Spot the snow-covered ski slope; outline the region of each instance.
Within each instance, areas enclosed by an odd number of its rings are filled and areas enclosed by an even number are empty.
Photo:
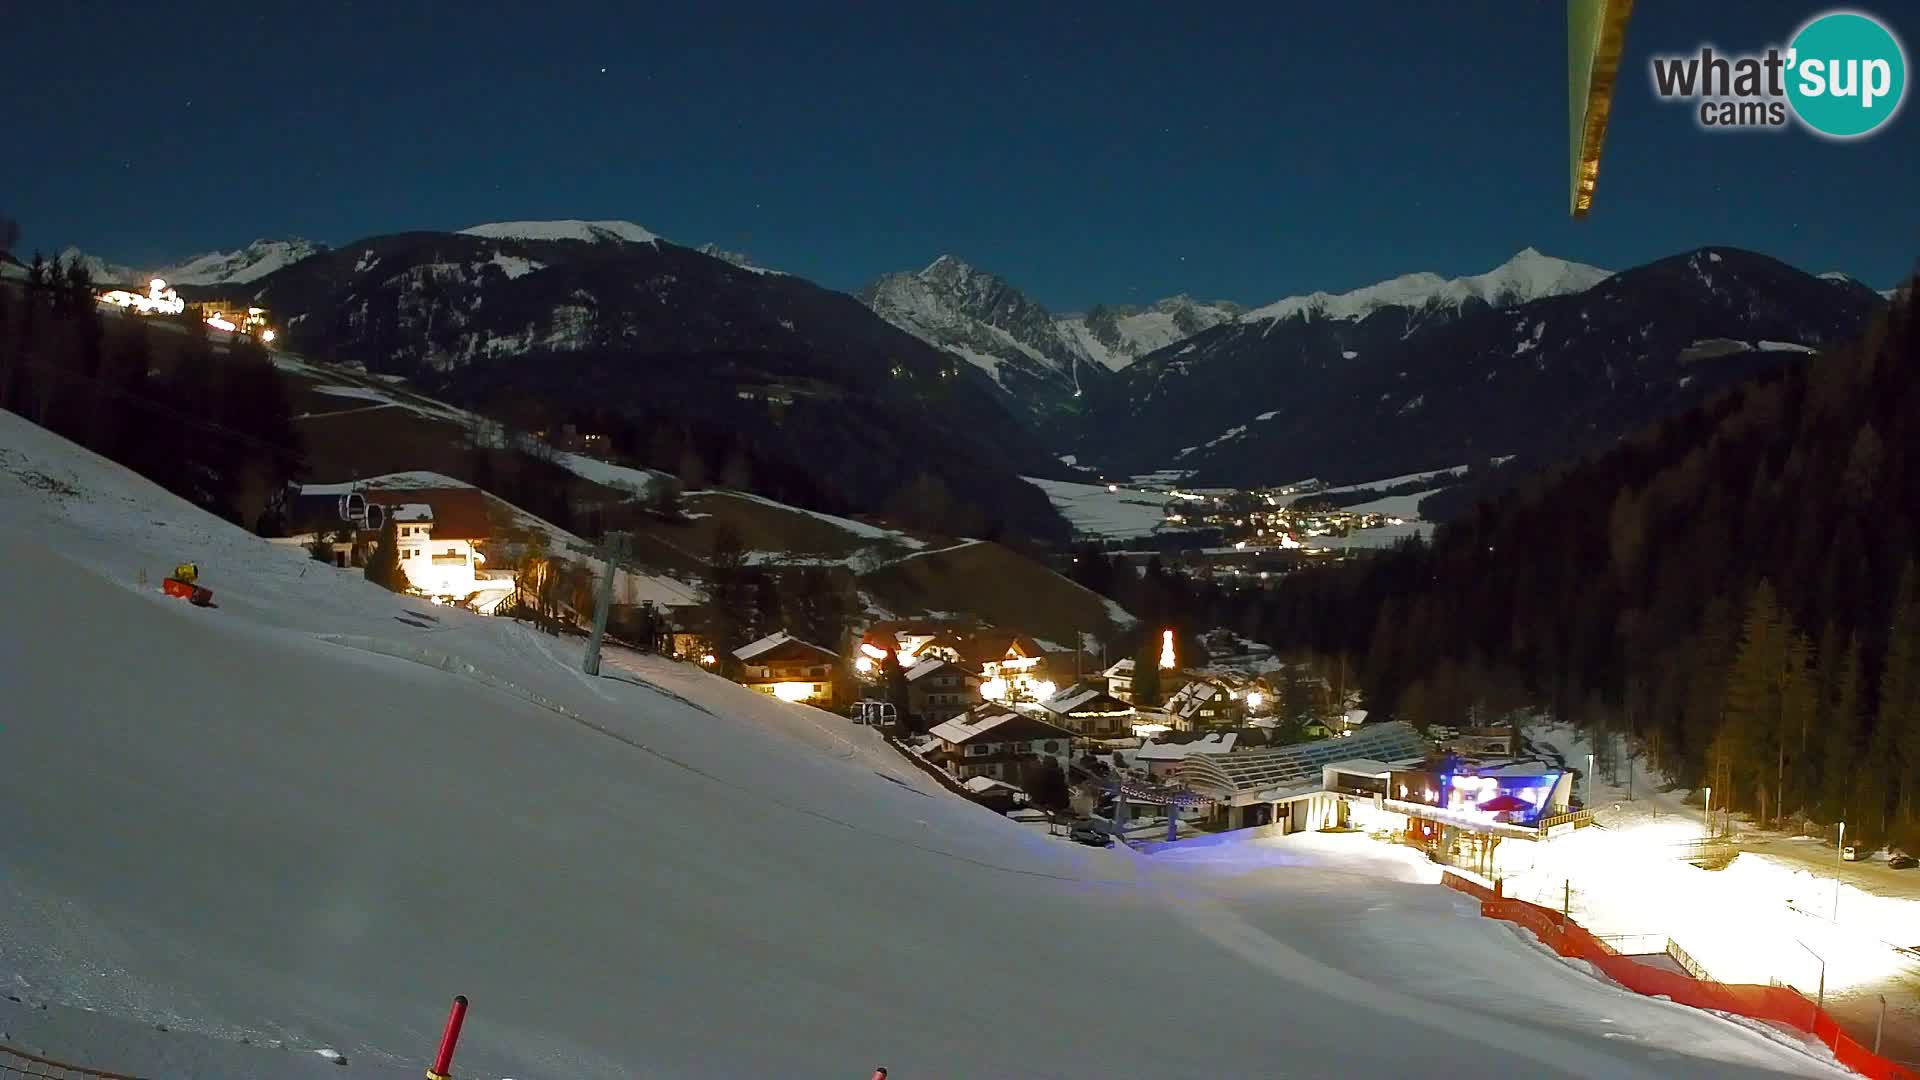
[[[1500,1075],[1505,1077],[1833,1075],[1813,1058],[1718,1018],[1618,991],[1567,967],[1431,881],[1430,869],[1357,836],[1214,845],[1153,857],[1072,847],[942,793],[864,730],[661,660],[620,655],[602,680],[577,674],[578,644],[395,596],[222,523],[11,415],[0,413],[0,537],[9,614],[0,624],[0,756],[7,814],[0,832],[0,985],[49,1011],[10,1008],[2,1016],[14,1041],[39,1040],[49,1056],[146,1076],[313,1075],[320,1047],[346,1055],[339,1077],[419,1075],[452,993],[474,1001],[455,1072],[464,1077],[851,1077],[885,1063],[896,1078]],[[163,571],[194,559],[221,606],[203,611],[157,593]]]

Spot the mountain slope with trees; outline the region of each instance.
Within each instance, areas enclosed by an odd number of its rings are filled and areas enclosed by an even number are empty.
[[[1048,455],[979,370],[887,324],[854,299],[791,276],[738,266],[627,228],[594,237],[419,233],[374,237],[304,259],[259,281],[255,299],[281,321],[291,347],[315,359],[362,364],[371,372],[405,377],[424,391],[527,430],[556,430],[567,424],[607,437],[609,449],[624,459],[678,474],[694,488],[710,482],[833,513],[880,512],[913,527],[959,535],[1065,538],[1065,525],[1040,493],[1015,479],[1019,470],[1049,467]]]
[[[1120,475],[1170,467],[1197,471],[1196,482],[1230,485],[1285,482],[1311,476],[1337,484],[1517,456],[1536,465],[1605,446],[1631,429],[1701,401],[1715,390],[1860,333],[1882,302],[1871,291],[1809,275],[1769,257],[1733,248],[1706,248],[1592,280],[1599,272],[1524,252],[1500,274],[1540,277],[1535,288],[1433,296],[1417,290],[1375,288],[1368,303],[1331,304],[1347,297],[1307,298],[1261,309],[1144,358],[1088,393],[1087,419],[1075,451],[1080,461]]]
[[[1802,812],[1821,821],[1847,820],[1850,836],[1920,843],[1920,586],[1913,558],[1920,530],[1920,327],[1908,304],[1878,316],[1863,338],[1753,380],[1630,437],[1612,450],[1553,471],[1441,528],[1431,547],[1413,544],[1373,558],[1296,574],[1243,615],[1250,629],[1279,649],[1353,656],[1375,711],[1423,723],[1458,723],[1475,707],[1496,712],[1544,701],[1557,714],[1638,737],[1659,767],[1690,787],[1709,783],[1738,809],[1770,819]]]

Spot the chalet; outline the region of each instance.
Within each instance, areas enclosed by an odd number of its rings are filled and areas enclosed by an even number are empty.
[[[942,619],[922,619],[918,620],[892,620],[877,622],[868,628],[859,645],[861,653],[876,661],[882,660],[887,652],[897,653],[905,665],[909,660],[935,654],[922,652],[929,645],[937,642],[943,647],[936,651],[945,659],[958,661],[967,640],[985,627],[980,622]]]
[[[1167,721],[1175,730],[1190,731],[1208,728],[1237,726],[1244,717],[1244,701],[1235,698],[1230,690],[1222,683],[1209,679],[1195,679],[1180,687],[1166,702]]]
[[[929,732],[940,744],[931,759],[962,781],[982,776],[1016,783],[1023,768],[1045,756],[1063,756],[1068,753],[1073,733],[1043,720],[988,703],[938,725]]]
[[[311,549],[323,546],[337,567],[365,565],[380,537],[385,523],[393,522],[400,568],[405,572],[411,592],[445,602],[465,604],[486,611],[513,592],[512,574],[487,571],[484,547],[492,533],[486,494],[478,489],[461,487],[373,489],[351,484],[305,484],[289,499],[289,519],[299,541]]]
[[[976,636],[972,642],[971,656],[963,658],[979,664],[985,680],[982,685],[982,695],[992,700],[1039,701],[1052,696],[1057,688],[1050,678],[1046,650],[1030,636],[1015,631],[991,631]]]
[[[831,708],[836,698],[837,673],[841,660],[839,655],[822,647],[802,641],[783,632],[777,632],[735,650],[734,657],[742,665],[741,682],[751,688],[787,701],[811,704]]]
[[[1024,805],[1030,800],[1027,793],[1017,785],[982,775],[965,780],[963,786],[974,800],[1002,812]]]
[[[1132,703],[1135,662],[1132,658],[1126,658],[1115,663],[1104,671],[1102,676],[1106,681],[1108,694],[1119,701]]]
[[[929,726],[943,722],[981,703],[982,676],[958,664],[938,658],[929,658],[914,664],[904,672],[907,684],[908,712],[920,726]]]
[[[1038,704],[1047,719],[1079,735],[1099,739],[1118,739],[1131,737],[1133,724],[1138,715],[1130,704],[1115,697],[1095,684],[1084,683],[1062,690]]]

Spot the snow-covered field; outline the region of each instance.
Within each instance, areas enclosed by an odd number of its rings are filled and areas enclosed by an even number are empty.
[[[0,414],[0,526],[11,617],[0,623],[8,825],[0,833],[0,984],[35,1008],[0,1009],[9,1037],[63,1059],[152,1076],[419,1075],[453,993],[473,998],[456,1073],[464,1077],[862,1076],[883,1063],[898,1077],[1404,1075],[1413,1061],[1421,1072],[1593,1077],[1832,1075],[1816,1061],[1720,1018],[1621,992],[1557,963],[1431,880],[1430,869],[1357,836],[1215,843],[1150,857],[1071,846],[947,795],[861,728],[659,659],[615,653],[599,680],[578,674],[578,643],[393,595],[233,528],[7,414]],[[220,607],[198,609],[158,594],[159,575],[182,559],[196,560]]]
[[[1107,485],[1082,483],[1027,477],[1026,481],[1042,489],[1077,533],[1112,539],[1127,539],[1151,535],[1165,522],[1167,505],[1174,500],[1170,494],[1119,487],[1117,491],[1110,491]]]
[[[1574,918],[1596,934],[1672,938],[1720,982],[1763,984],[1777,978],[1814,998],[1824,986],[1828,1001],[1887,993],[1891,1001],[1888,1034],[1894,1040],[1897,1024],[1920,1020],[1920,957],[1898,950],[1920,946],[1920,898],[1871,892],[1834,875],[1883,889],[1889,871],[1839,864],[1833,846],[1805,840],[1831,860],[1802,860],[1750,850],[1747,838],[1724,870],[1706,870],[1687,861],[1705,832],[1702,807],[1683,790],[1659,790],[1642,770],[1633,788],[1598,777],[1593,800],[1601,828],[1582,829],[1554,843],[1529,846],[1536,856],[1530,870],[1506,878],[1505,893],[1556,908],[1566,904]],[[1585,735],[1562,725],[1530,733],[1531,739],[1557,748],[1568,764],[1584,769],[1590,747]],[[1898,1039],[1905,1054],[1920,1040]],[[1775,848],[1793,841],[1775,840],[1758,846]]]

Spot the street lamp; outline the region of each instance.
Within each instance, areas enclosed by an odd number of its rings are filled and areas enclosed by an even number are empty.
[[[1591,753],[1589,755],[1589,769],[1587,773],[1587,783],[1586,802],[1587,808],[1591,809],[1593,805],[1593,778],[1595,755]]]
[[[1711,839],[1711,794],[1712,790],[1711,785],[1704,787],[1703,822],[1706,838]]]
[[[1846,824],[1843,820],[1839,824],[1839,837],[1837,855],[1840,861],[1845,862],[1845,853],[1844,836]]]

